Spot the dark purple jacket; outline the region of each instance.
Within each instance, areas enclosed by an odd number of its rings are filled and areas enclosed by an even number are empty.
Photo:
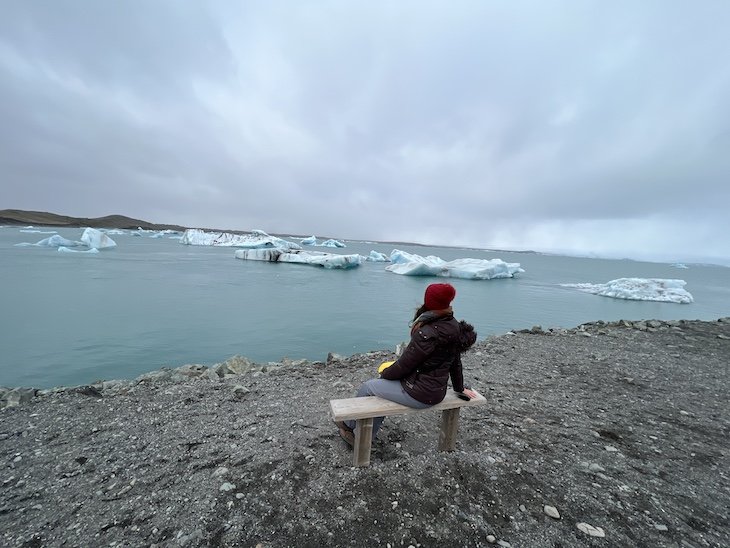
[[[446,394],[449,376],[455,391],[460,392],[464,390],[462,367],[458,345],[460,330],[459,324],[451,313],[421,325],[411,334],[411,340],[401,356],[396,362],[381,373],[382,379],[399,380],[405,391],[413,398],[423,403],[433,405],[442,401]]]

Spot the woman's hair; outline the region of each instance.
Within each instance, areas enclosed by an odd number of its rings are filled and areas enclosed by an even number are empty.
[[[469,349],[476,341],[477,337],[477,333],[475,331],[473,326],[462,319],[459,323],[460,332],[459,335],[459,340],[457,344],[460,353],[462,353]]]
[[[424,303],[416,310],[414,317],[413,316],[413,321],[415,321],[420,315],[429,310]]]

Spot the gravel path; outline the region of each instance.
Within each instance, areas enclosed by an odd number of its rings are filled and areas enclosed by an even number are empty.
[[[262,367],[239,357],[209,369],[194,365],[151,373],[139,379],[44,391],[0,390],[0,446],[0,546],[399,546],[470,546],[557,547],[609,546],[730,547],[729,412],[730,317],[717,321],[590,323],[571,330],[535,328],[480,341],[464,357],[466,380],[489,399],[488,405],[462,411],[457,452],[437,453],[439,418],[436,412],[387,419],[375,444],[370,468],[352,468],[350,448],[339,438],[327,412],[329,399],[349,396],[391,353],[376,352],[348,357],[329,356],[327,363],[302,361]]]

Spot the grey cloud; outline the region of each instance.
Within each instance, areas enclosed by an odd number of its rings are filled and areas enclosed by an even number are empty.
[[[690,230],[696,219],[720,229],[728,228],[724,206],[729,200],[730,69],[723,56],[730,46],[722,21],[730,15],[727,3],[710,1],[691,6],[679,3],[525,2],[516,5],[475,1],[345,5],[338,2],[285,3],[67,2],[4,2],[0,22],[0,160],[5,207],[44,209],[87,216],[116,213],[181,224],[395,240],[402,239],[490,246],[490,239],[532,248],[525,236],[550,232],[554,240],[538,243],[558,248],[578,226],[622,226],[671,218]],[[705,252],[730,256],[728,245],[711,244]],[[644,253],[624,237],[627,255]],[[602,231],[596,230],[596,249],[612,247],[599,241]]]

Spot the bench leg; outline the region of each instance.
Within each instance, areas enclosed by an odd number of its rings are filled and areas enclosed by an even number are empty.
[[[353,453],[353,465],[361,467],[369,466],[370,462],[373,420],[373,418],[357,419],[355,431],[355,441]]]
[[[454,451],[455,447],[458,430],[458,421],[460,408],[455,408],[442,411],[441,429],[439,435],[439,451]]]

